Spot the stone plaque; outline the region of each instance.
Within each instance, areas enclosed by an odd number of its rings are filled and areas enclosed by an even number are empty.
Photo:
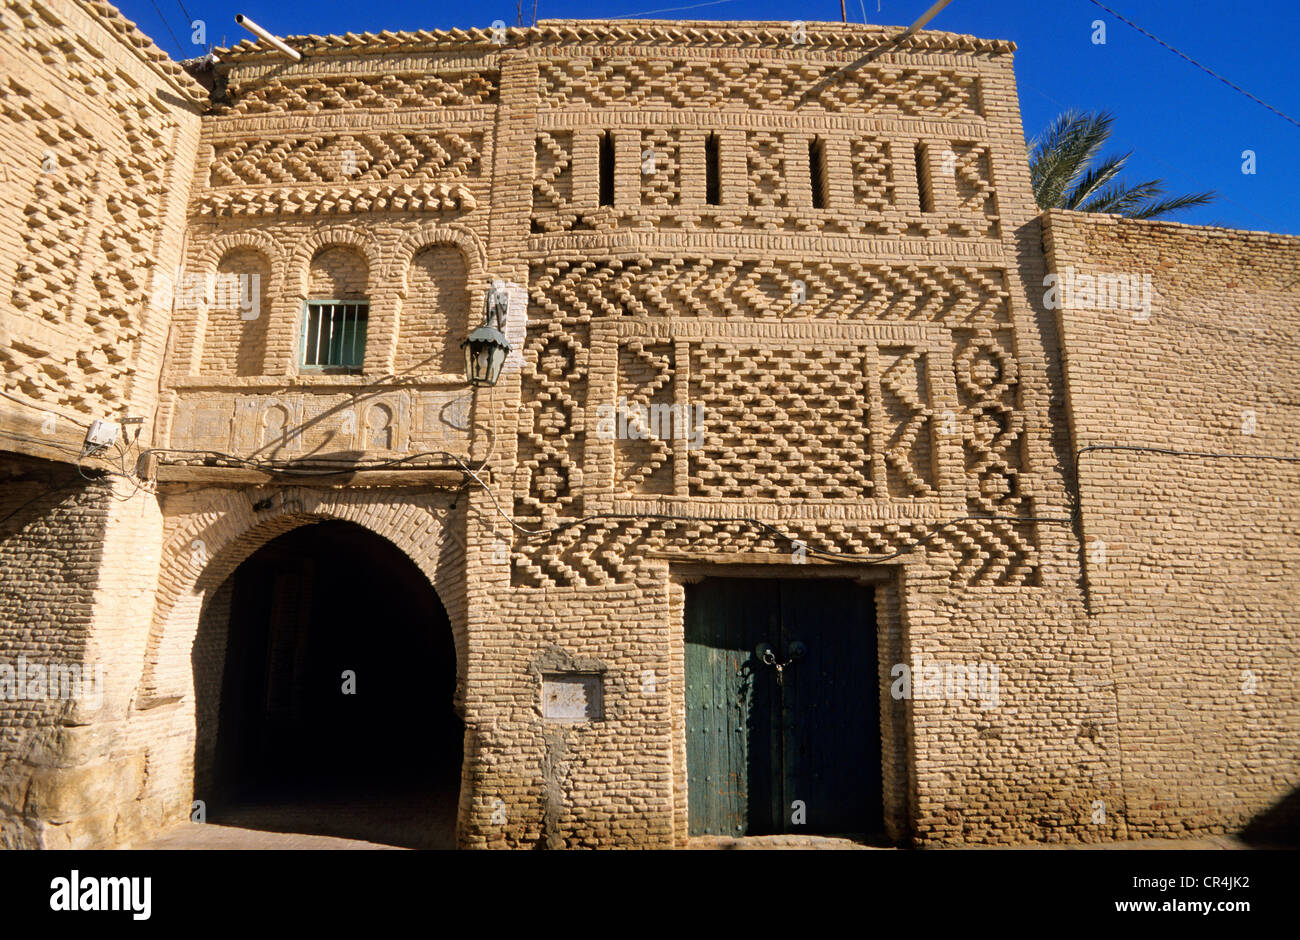
[[[601,675],[596,674],[565,673],[542,675],[543,716],[548,720],[562,722],[580,722],[603,719],[603,709]]]

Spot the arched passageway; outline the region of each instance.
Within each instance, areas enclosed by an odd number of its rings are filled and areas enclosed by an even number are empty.
[[[446,611],[426,577],[400,549],[354,522],[328,521],[300,527],[276,538],[248,557],[214,595],[204,614],[194,652],[197,717],[195,798],[205,801],[209,822],[272,830],[342,836],[411,847],[454,847],[464,728],[454,712],[455,649]]]

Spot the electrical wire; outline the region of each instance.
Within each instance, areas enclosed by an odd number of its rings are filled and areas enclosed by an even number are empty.
[[[707,0],[707,2],[703,2],[690,5],[672,8],[666,8],[636,13],[627,13],[612,17],[609,19],[629,19],[637,17],[646,16],[662,13],[683,11],[724,4],[733,0]]]
[[[1196,67],[1253,101],[1294,125],[1300,128],[1300,122],[1271,105],[1167,43],[1155,35],[1096,0],[1087,0],[1091,3]]]
[[[185,59],[185,51],[176,35],[172,29],[169,22],[158,6],[156,0],[150,0],[151,4],[155,10],[159,18],[175,42],[182,59]]]

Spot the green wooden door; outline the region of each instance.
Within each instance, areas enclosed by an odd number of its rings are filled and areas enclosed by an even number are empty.
[[[881,821],[879,712],[874,605],[871,591],[851,582],[834,580],[709,579],[687,587],[686,638],[688,800],[691,835],[757,835],[786,832],[821,833],[875,833]],[[796,650],[803,654],[779,670],[760,656],[762,645],[770,647],[774,661],[785,664]]]

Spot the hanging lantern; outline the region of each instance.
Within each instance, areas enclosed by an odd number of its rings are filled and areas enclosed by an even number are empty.
[[[503,366],[511,348],[503,332],[508,311],[508,296],[501,282],[494,282],[487,295],[483,323],[470,334],[461,344],[465,352],[467,381],[474,386],[494,386],[497,382]]]

